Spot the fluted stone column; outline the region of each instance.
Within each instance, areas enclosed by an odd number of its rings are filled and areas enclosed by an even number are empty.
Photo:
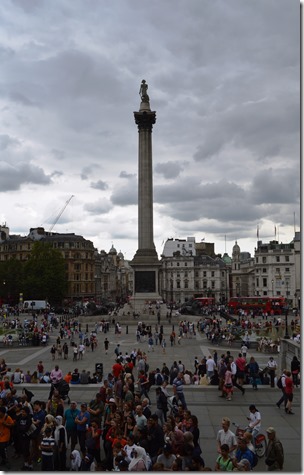
[[[152,161],[152,128],[156,121],[156,112],[150,109],[149,97],[145,93],[142,97],[139,111],[134,113],[135,122],[138,127],[139,140],[138,145],[138,249],[133,259],[130,263],[134,270],[134,295],[142,294],[141,297],[147,299],[160,299],[158,292],[158,270],[161,265],[155,248],[153,236],[153,184]]]

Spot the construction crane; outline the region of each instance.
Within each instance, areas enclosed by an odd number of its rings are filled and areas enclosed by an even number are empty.
[[[59,220],[66,208],[74,196],[75,195],[71,195],[69,199],[68,199],[63,207],[56,217],[54,222],[50,229],[49,228],[49,232],[51,232]]]

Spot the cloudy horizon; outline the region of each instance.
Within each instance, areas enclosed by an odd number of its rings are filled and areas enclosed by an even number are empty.
[[[259,239],[265,242],[275,239],[289,243],[300,228],[300,3],[294,0],[156,0],[150,3],[139,0],[91,1],[77,0],[3,0],[0,5],[1,24],[0,49],[2,68],[0,83],[1,118],[0,141],[0,189],[1,193],[0,224],[6,223],[12,234],[27,235],[30,228],[42,226],[49,231],[70,197],[74,195],[54,227],[54,232],[79,234],[92,241],[95,247],[108,252],[112,245],[131,260],[137,249],[137,203],[138,133],[133,114],[140,106],[139,88],[142,78],[148,82],[151,110],[156,110],[156,122],[153,129],[154,240],[159,255],[166,240],[194,236],[197,241],[215,242],[215,253],[231,252],[236,239],[243,251],[254,252],[259,226]]]

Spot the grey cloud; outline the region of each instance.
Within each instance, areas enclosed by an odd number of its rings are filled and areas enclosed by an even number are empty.
[[[155,169],[154,167],[155,172],[161,175],[166,179],[172,179],[177,178],[184,169],[184,167],[188,164],[175,161],[169,161],[166,163],[160,163],[156,164]]]
[[[294,168],[274,169],[270,168],[260,171],[254,178],[252,184],[251,191],[252,201],[257,204],[282,204],[299,203],[300,197],[300,184],[297,170]]]
[[[82,169],[81,174],[81,179],[83,180],[87,180],[89,176],[90,175],[97,169],[101,167],[97,164],[93,164],[88,166],[87,166]]]
[[[128,179],[132,179],[136,177],[136,174],[132,174],[128,173],[125,171],[121,171],[121,173],[119,175],[120,178]]]
[[[9,95],[10,99],[15,102],[23,105],[25,106],[34,107],[38,104],[36,102],[31,100],[19,91],[11,91]]]
[[[112,209],[112,205],[108,200],[104,199],[91,203],[88,203],[84,205],[84,210],[88,212],[88,213],[92,215],[107,214]]]
[[[0,150],[4,150],[11,146],[13,146],[20,145],[20,141],[18,139],[8,136],[10,135],[4,134],[2,135],[0,135]]]
[[[28,184],[47,185],[52,183],[51,178],[44,173],[43,169],[34,165],[27,163],[18,163],[14,166],[2,161],[0,164],[0,188],[1,192],[11,191],[20,189],[24,184]]]
[[[108,184],[105,182],[101,180],[100,180],[96,182],[93,182],[90,184],[91,188],[99,190],[107,190],[108,188]]]
[[[65,159],[66,155],[64,151],[62,150],[52,149],[51,152],[54,157],[58,160],[60,161]]]
[[[127,186],[119,187],[117,187],[114,191],[111,196],[111,201],[114,205],[119,206],[137,205],[138,203],[138,191],[137,187],[134,182],[134,180],[130,180],[130,181]]]

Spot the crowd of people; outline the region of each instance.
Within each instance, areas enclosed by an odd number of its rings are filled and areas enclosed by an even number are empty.
[[[147,345],[145,352],[141,346],[123,355],[118,342],[114,352],[115,360],[110,371],[104,379],[102,373],[85,370],[78,371],[77,367],[65,374],[60,370],[60,359],[69,359],[73,362],[83,359],[86,351],[95,351],[98,344],[97,333],[109,331],[109,322],[104,321],[96,324],[93,332],[81,331],[77,322],[61,323],[56,344],[50,346],[50,359],[55,368],[47,372],[42,361],[38,362],[36,370],[32,373],[18,368],[12,372],[4,360],[0,361],[0,466],[8,466],[8,450],[14,452],[13,457],[20,460],[20,468],[27,471],[35,470],[76,471],[212,471],[251,471],[255,465],[255,454],[254,438],[261,422],[261,416],[256,407],[249,409],[249,420],[248,429],[240,439],[230,429],[229,418],[224,418],[215,443],[214,467],[206,467],[200,441],[199,422],[197,416],[189,410],[183,389],[186,384],[208,384],[217,385],[221,396],[231,402],[236,388],[241,395],[245,393],[244,383],[250,381],[254,389],[258,389],[259,367],[253,356],[247,359],[247,346],[242,344],[238,357],[234,358],[228,350],[219,354],[215,348],[209,356],[201,358],[195,357],[192,368],[186,368],[180,359],[170,364],[163,363],[154,369],[149,367],[149,355],[159,344],[165,354],[163,343],[164,335],[161,326],[145,327],[140,321],[136,331],[136,341]],[[71,400],[66,408],[59,384],[63,381],[72,384],[102,383],[101,387],[97,385],[94,398],[80,403]],[[286,414],[294,414],[291,407],[293,386],[299,384],[300,362],[293,361],[291,371],[284,370],[282,377],[282,399],[276,404],[279,408],[284,402]],[[265,461],[269,471],[283,469],[284,450],[272,426],[267,429],[268,442]],[[168,345],[179,345],[182,338],[194,338],[202,328],[201,321],[197,326],[183,319],[168,337]],[[30,391],[24,390],[18,395],[18,385],[23,382],[40,383],[52,383],[52,389],[46,401],[38,400]],[[271,356],[267,365],[271,386],[274,386],[277,368],[274,360]],[[217,326],[216,322],[203,327],[206,334]],[[109,348],[109,340],[105,337],[103,344],[106,355]],[[155,403],[152,410],[151,393],[152,386],[155,391]],[[172,386],[173,396],[168,393],[168,384]],[[44,329],[35,322],[33,328]]]
[[[50,373],[50,380],[53,384],[48,400],[44,402],[34,398],[34,394],[24,389],[21,395],[17,395],[18,380],[10,380],[5,361],[0,362],[1,381],[0,406],[0,465],[7,466],[7,447],[11,446],[14,451],[13,457],[23,462],[22,469],[28,471],[38,466],[41,470],[106,471],[202,471],[248,471],[254,469],[254,438],[261,425],[261,415],[255,406],[249,406],[248,431],[239,439],[230,429],[229,418],[222,419],[222,427],[217,436],[214,467],[206,467],[200,442],[200,433],[197,416],[188,409],[183,389],[185,383],[186,369],[181,360],[173,362],[170,368],[164,362],[162,367],[149,372],[148,355],[140,350],[134,350],[128,355],[122,355],[119,343],[115,349],[115,359],[111,371],[103,381],[93,399],[79,404],[73,400],[66,409],[58,384],[66,378],[57,363]],[[230,400],[235,386],[243,392],[242,374],[231,370],[236,364],[228,351],[219,357],[217,363],[210,354],[204,365],[196,358],[194,362],[194,374],[204,373],[210,381],[219,368],[219,387],[223,396]],[[266,430],[269,441],[267,449],[268,470],[282,469],[284,461],[283,446],[276,438],[274,429],[270,427]],[[153,385],[155,389],[155,408],[153,411],[148,389]],[[37,366],[37,376],[45,372],[40,360]],[[286,397],[286,408],[290,411],[290,398]],[[168,392],[168,383],[172,385],[173,397]],[[288,386],[286,373],[284,387]],[[247,360],[240,354],[239,359]]]

